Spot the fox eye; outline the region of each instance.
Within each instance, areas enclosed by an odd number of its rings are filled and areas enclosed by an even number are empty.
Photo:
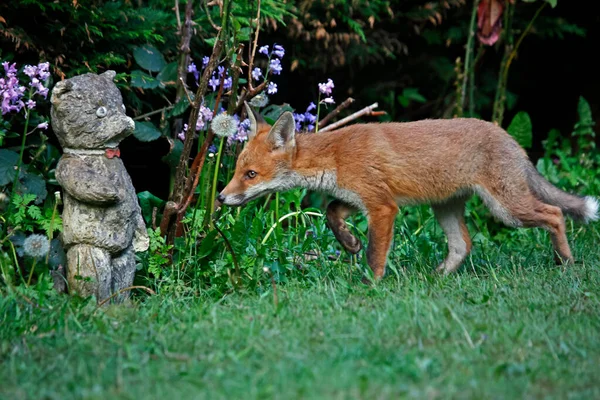
[[[256,177],[257,173],[253,170],[249,170],[246,175],[247,175],[248,178],[252,179]]]
[[[107,115],[107,111],[106,107],[102,106],[98,108],[96,112],[96,115],[101,118]]]

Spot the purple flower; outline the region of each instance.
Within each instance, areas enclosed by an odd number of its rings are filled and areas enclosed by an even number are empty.
[[[223,87],[226,91],[227,90],[231,89],[232,85],[232,77],[228,77],[224,79]]]
[[[324,94],[329,96],[331,94],[333,87],[334,89],[334,84],[332,80],[330,79],[328,79],[327,83],[319,83],[318,85],[320,93]]]
[[[283,47],[281,45],[275,44],[273,47],[273,53],[276,57],[283,58],[285,51]]]
[[[183,130],[177,135],[178,138],[183,141],[185,140],[185,136],[186,132],[188,129],[188,124],[184,124],[183,126]]]
[[[38,70],[37,66],[26,65],[23,70],[24,74],[30,77],[30,78],[34,78],[37,74]]]
[[[39,88],[38,86],[38,91],[37,91],[33,94],[39,94],[45,98],[47,98],[48,93],[49,89],[45,87],[41,86]]]
[[[37,129],[41,129],[45,130],[47,129],[49,124],[47,123],[49,122],[43,122],[37,125]]]
[[[210,58],[208,56],[204,56],[202,60],[202,68],[204,69],[208,65]]]
[[[217,148],[214,144],[211,144],[208,149],[208,153],[211,154],[213,154],[217,153],[218,149]]]
[[[265,45],[259,48],[259,53],[263,54],[268,56],[269,50],[267,49],[269,49],[268,45]]]
[[[46,63],[40,63],[38,66],[38,75],[39,77],[42,81],[46,81],[49,77],[50,76],[49,69],[49,62],[44,62]]]
[[[208,87],[209,85],[212,89],[212,91],[215,91],[217,87],[218,87],[220,83],[220,79],[217,78],[216,74],[213,73],[212,77],[211,78],[208,83]]]
[[[335,102],[333,98],[332,97],[328,97],[324,99],[321,102],[325,104],[335,104]]]
[[[275,58],[270,61],[270,70],[274,75],[278,75],[281,73],[282,69],[281,63],[279,59]]]
[[[30,99],[26,103],[28,109],[32,109],[36,106],[36,102]]]
[[[10,64],[7,62],[2,62],[5,72],[5,77],[0,79],[0,96],[2,115],[15,111],[19,112],[25,105],[22,100],[23,95],[26,89],[25,87],[20,85],[17,75],[16,63]]]
[[[211,110],[203,105],[202,105],[200,109],[200,116],[206,121],[211,121],[213,117],[213,113],[212,110]]]
[[[296,131],[301,131],[302,129],[302,124],[305,120],[305,115],[303,114],[292,113],[295,121]]]
[[[188,73],[192,73],[193,74],[196,81],[198,81],[199,77],[199,72],[196,65],[193,62],[188,65]]]
[[[277,92],[277,84],[273,83],[274,82],[269,82],[267,89],[267,93],[271,95],[276,94]]]
[[[261,69],[257,67],[253,69],[252,74],[253,79],[258,81],[263,75]]]
[[[311,102],[307,108],[306,111],[307,113],[311,111],[316,109],[316,106],[314,102]]]

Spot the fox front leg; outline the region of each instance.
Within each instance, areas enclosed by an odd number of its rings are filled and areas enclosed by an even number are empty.
[[[380,279],[384,276],[388,252],[393,238],[393,229],[395,218],[398,212],[398,206],[391,201],[387,204],[382,204],[372,207],[366,206],[369,211],[368,220],[368,235],[369,241],[367,251],[367,262],[373,273],[376,280]]]
[[[351,233],[345,221],[350,215],[356,212],[356,209],[339,200],[333,200],[328,206],[326,215],[328,225],[334,234],[339,243],[349,252],[352,254],[358,253],[362,247],[362,242]]]

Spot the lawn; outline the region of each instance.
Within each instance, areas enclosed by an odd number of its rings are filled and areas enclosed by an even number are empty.
[[[397,268],[375,287],[362,286],[358,270],[337,263],[324,278],[294,277],[277,286],[277,306],[268,278],[260,290],[220,293],[207,289],[191,295],[163,292],[153,296],[138,295],[130,305],[97,310],[92,302],[51,297],[35,307],[29,303],[36,293],[20,289],[2,292],[0,303],[0,399],[91,399],[340,398],[386,399],[405,398],[600,398],[600,293],[600,257],[598,229],[591,227],[570,232],[577,264],[567,268],[552,266],[550,245],[543,231],[523,233],[519,245],[502,246],[500,242],[476,251],[459,273],[445,278],[432,274],[434,259]]]

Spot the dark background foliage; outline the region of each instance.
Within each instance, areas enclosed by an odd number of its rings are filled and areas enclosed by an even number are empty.
[[[457,57],[463,57],[472,3],[461,0],[368,2],[320,1],[305,0],[268,5],[260,42],[266,44],[279,43],[285,46],[284,72],[278,81],[279,93],[271,99],[275,103],[290,102],[292,107],[302,109],[317,97],[317,83],[332,77],[336,85],[336,101],[341,102],[346,95],[356,98],[356,109],[377,102],[389,115],[382,120],[408,120],[451,116],[455,90],[454,63]],[[49,60],[55,80],[90,71],[114,69],[119,73],[130,73],[136,68],[132,53],[136,46],[151,44],[158,47],[168,62],[176,60],[178,37],[172,1],[31,1],[5,2],[0,6],[0,57],[23,64]],[[529,153],[535,159],[543,153],[541,143],[552,127],[568,133],[576,118],[578,96],[586,97],[595,115],[600,109],[600,79],[596,71],[594,45],[600,39],[598,14],[587,9],[583,12],[581,2],[559,1],[556,8],[546,8],[523,43],[510,71],[508,83],[508,105],[504,126],[518,110],[529,112],[533,123],[533,146]],[[138,191],[148,190],[166,198],[169,168],[157,160],[170,150],[166,139],[146,144],[130,137],[123,145],[124,157]],[[485,49],[476,66],[476,114],[489,120],[503,48],[498,44]],[[163,93],[155,95],[129,85],[124,74],[119,81],[130,114],[138,115],[161,107]],[[204,41],[214,33],[204,14],[198,10],[195,16],[195,34],[192,40],[192,58],[197,61],[210,52],[210,46]],[[539,2],[517,2],[514,25],[516,32],[524,28],[539,6]],[[409,101],[402,105],[399,99],[407,89],[419,93],[424,101]],[[241,2],[238,7],[257,7],[255,2]]]

